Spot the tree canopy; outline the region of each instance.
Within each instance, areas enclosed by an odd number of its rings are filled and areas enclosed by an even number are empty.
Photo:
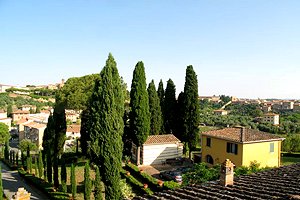
[[[176,90],[174,82],[170,79],[167,82],[166,90],[165,91],[164,106],[163,110],[164,116],[164,129],[167,134],[174,133],[175,133],[176,129]]]
[[[8,141],[10,137],[9,130],[7,125],[1,122],[0,123],[0,144],[4,145],[6,141]]]

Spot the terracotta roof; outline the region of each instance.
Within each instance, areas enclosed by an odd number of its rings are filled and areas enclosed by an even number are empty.
[[[160,144],[171,143],[175,143],[182,142],[172,134],[166,134],[164,135],[150,135],[144,144]]]
[[[263,115],[266,116],[276,116],[280,114],[271,113],[267,113]]]
[[[242,128],[244,127],[239,127],[237,128],[227,128],[216,130],[212,130],[207,132],[203,132],[202,135],[219,138],[222,139],[235,142],[242,143],[248,143],[264,141],[283,140],[285,139],[276,135],[252,129]]]
[[[28,114],[31,112],[24,110],[17,110],[13,112],[11,113],[13,114]]]
[[[46,124],[43,124],[35,122],[31,122],[23,126],[26,126],[32,128],[37,128],[35,129],[44,128],[45,127],[46,129]]]
[[[80,133],[81,125],[77,125],[73,124],[75,125],[68,125],[67,127],[67,131],[65,132],[69,132]]]
[[[148,195],[141,197],[135,197],[134,200],[156,200],[160,199],[165,200],[176,200],[187,199],[191,200],[208,199],[230,199],[234,200],[255,199],[299,199],[300,191],[299,176],[300,178],[300,163],[296,164],[285,166],[249,175],[245,175],[234,178],[234,182],[233,186],[221,186],[218,181],[197,185],[186,186],[175,190],[170,190],[157,192],[150,196]]]

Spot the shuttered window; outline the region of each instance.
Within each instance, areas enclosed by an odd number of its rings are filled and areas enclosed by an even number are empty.
[[[270,143],[270,153],[273,153],[274,151],[274,143]]]
[[[227,153],[232,153],[237,155],[238,153],[238,144],[231,143],[227,142]]]

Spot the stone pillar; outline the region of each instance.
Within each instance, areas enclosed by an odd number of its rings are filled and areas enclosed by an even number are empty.
[[[234,167],[235,165],[228,159],[226,159],[225,162],[222,163],[221,168],[220,179],[220,183],[222,186],[233,185],[234,181]]]

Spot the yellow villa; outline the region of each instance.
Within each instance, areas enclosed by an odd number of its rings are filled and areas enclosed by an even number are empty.
[[[207,163],[211,165],[220,164],[226,159],[230,159],[236,166],[249,166],[252,161],[257,161],[261,167],[280,167],[281,147],[281,143],[285,138],[280,137],[272,134],[251,129],[247,129],[243,127],[239,127],[237,128],[228,128],[217,130],[208,131],[201,134],[202,152],[202,161]]]

